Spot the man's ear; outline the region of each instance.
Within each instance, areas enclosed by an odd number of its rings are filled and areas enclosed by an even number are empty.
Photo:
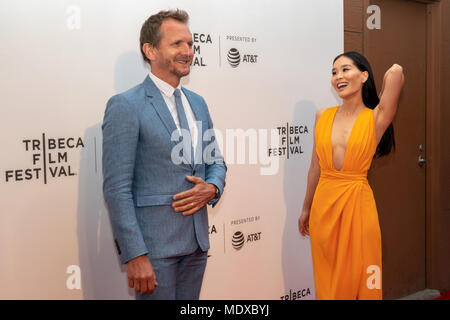
[[[142,49],[147,58],[151,61],[152,61],[155,59],[156,53],[156,48],[149,43],[144,43],[142,47]]]

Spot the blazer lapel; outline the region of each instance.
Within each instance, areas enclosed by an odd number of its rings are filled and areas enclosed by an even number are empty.
[[[177,128],[172,116],[159,90],[150,78],[151,77],[147,76],[144,81],[144,87],[149,101],[152,105],[166,128],[170,136]]]
[[[200,104],[197,98],[193,95],[192,95],[190,91],[185,89],[186,88],[182,87],[183,92],[188,100],[192,110],[194,114],[197,121],[201,121],[202,123],[207,120],[206,119],[204,112],[203,113],[200,107]]]
[[[149,76],[147,76],[144,81],[144,87],[149,101],[157,113],[168,132],[170,137],[174,131],[178,130],[175,123],[171,113],[161,94],[161,93]],[[187,96],[187,91],[182,88],[183,91],[188,99],[197,121],[203,121],[201,113],[199,108],[197,108],[196,104],[191,97],[189,92]],[[192,168],[194,168],[196,164],[191,164],[188,158],[185,157],[186,161],[189,163]],[[196,153],[196,155],[201,157],[201,151]],[[173,141],[171,140],[174,146],[179,142]],[[197,149],[201,146],[197,143]],[[201,132],[202,128],[199,128],[199,132]],[[197,163],[196,159],[194,162]]]
[[[197,128],[198,132],[198,136],[197,145],[195,153],[195,162],[194,160],[195,165],[202,163],[203,153],[203,134],[207,127],[207,120],[205,115],[200,106],[200,101],[198,101],[198,98],[189,91],[182,87],[183,92],[188,100],[192,110],[196,119]]]

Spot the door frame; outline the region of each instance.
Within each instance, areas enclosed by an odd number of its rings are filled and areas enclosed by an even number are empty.
[[[427,1],[427,45],[426,106],[426,209],[426,288],[439,288],[440,277],[439,262],[439,252],[441,199],[440,195],[441,183],[441,131],[441,126],[440,122],[441,116],[441,90],[440,85],[441,81],[441,61],[442,43],[441,39],[442,21],[442,5],[440,1]]]
[[[426,129],[425,133],[426,137],[425,156],[427,161],[425,165],[426,186],[425,187],[425,237],[426,241],[425,248],[425,284],[426,288],[439,288],[440,275],[439,262],[439,251],[441,199],[440,193],[441,185],[441,138],[441,90],[440,86],[441,80],[441,61],[442,43],[441,39],[442,35],[442,4],[440,0],[406,0],[409,1],[418,2],[426,5],[427,17],[427,28],[426,35],[427,39],[426,58],[426,121],[425,125]],[[368,44],[370,41],[370,33],[365,25],[365,18],[367,18],[365,10],[370,4],[370,0],[363,0],[363,31],[362,44],[364,52],[368,52]]]

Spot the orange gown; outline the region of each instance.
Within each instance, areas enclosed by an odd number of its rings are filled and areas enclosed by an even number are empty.
[[[372,191],[367,180],[367,174],[377,147],[373,111],[368,108],[362,110],[355,121],[347,143],[343,166],[340,171],[335,169],[332,156],[331,130],[335,114],[339,107],[333,107],[325,110],[317,121],[315,131],[315,143],[321,171],[311,207],[309,226],[316,292],[316,298],[329,300],[340,299],[350,300],[357,299],[382,299],[381,277],[382,271],[381,235],[376,206]]]

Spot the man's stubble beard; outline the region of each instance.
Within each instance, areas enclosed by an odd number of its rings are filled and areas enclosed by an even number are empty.
[[[192,62],[191,60],[189,63],[189,67],[186,73],[183,73],[179,71],[176,67],[177,62],[175,61],[176,59],[172,60],[166,60],[165,64],[167,69],[171,73],[177,77],[179,79],[188,75],[189,75],[190,71],[190,66]]]

